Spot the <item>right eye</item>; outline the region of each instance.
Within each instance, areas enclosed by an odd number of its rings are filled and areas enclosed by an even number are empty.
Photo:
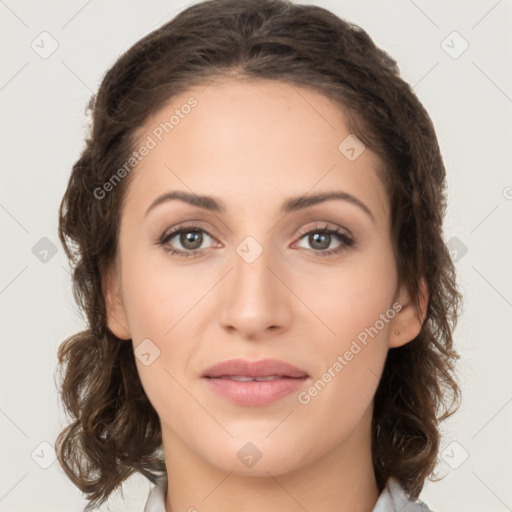
[[[169,232],[165,232],[160,238],[158,242],[164,249],[172,254],[182,257],[198,256],[202,251],[201,247],[205,239],[205,235],[212,240],[213,238],[209,233],[199,226],[195,225],[190,225],[188,226],[182,226]],[[171,242],[175,239],[177,240],[173,244],[179,243],[182,248],[175,248]]]

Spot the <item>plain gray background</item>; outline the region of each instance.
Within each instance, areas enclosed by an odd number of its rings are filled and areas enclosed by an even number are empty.
[[[57,210],[72,166],[82,148],[87,122],[84,112],[88,99],[117,57],[136,41],[190,4],[182,1],[123,1],[119,0],[41,1],[0,0],[0,44],[1,172],[0,205],[1,239],[0,293],[2,347],[0,401],[0,512],[81,510],[85,501],[54,460],[53,443],[65,423],[54,382],[57,348],[64,339],[85,326],[73,301],[67,263],[57,236]],[[397,59],[403,77],[412,85],[434,121],[448,172],[449,205],[444,234],[456,257],[459,282],[465,297],[463,314],[455,332],[456,346],[462,356],[459,366],[463,388],[463,402],[459,412],[445,424],[438,473],[445,478],[438,483],[427,483],[421,497],[435,512],[512,511],[511,471],[512,439],[511,333],[510,322],[512,308],[510,224],[512,205],[511,114],[512,110],[511,35],[512,6],[510,0],[452,1],[429,0],[371,1],[316,1],[306,2],[323,6],[366,29],[375,42]],[[110,502],[111,510],[142,511],[150,485],[143,477],[133,477],[124,485],[126,501],[113,497]]]

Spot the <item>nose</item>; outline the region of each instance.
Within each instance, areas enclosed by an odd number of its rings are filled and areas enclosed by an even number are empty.
[[[286,280],[282,268],[271,257],[270,250],[265,249],[254,261],[246,260],[236,252],[233,259],[233,268],[224,281],[220,317],[220,321],[223,328],[248,340],[258,340],[277,335],[290,328],[292,317],[291,310],[293,295],[285,284]]]

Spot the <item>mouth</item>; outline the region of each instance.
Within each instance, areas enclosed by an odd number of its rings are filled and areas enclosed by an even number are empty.
[[[209,389],[218,395],[237,405],[244,406],[264,406],[281,399],[293,392],[299,390],[309,378],[308,374],[303,370],[282,361],[268,359],[254,362],[239,359],[221,362],[203,373],[201,377],[207,384]]]
[[[271,381],[281,379],[287,379],[300,378],[298,377],[293,377],[281,375],[275,375],[258,377],[254,377],[235,375],[230,376],[212,377],[206,377],[208,378],[216,378],[220,379],[231,380],[241,382],[250,382],[254,381],[259,382]]]
[[[254,362],[242,359],[231,359],[215,365],[204,372],[201,377],[212,378],[232,377],[243,379],[266,379],[271,380],[277,378],[301,378],[310,376],[304,370],[280,360],[272,359],[266,359]]]

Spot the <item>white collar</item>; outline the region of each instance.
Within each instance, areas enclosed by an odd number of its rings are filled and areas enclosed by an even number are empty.
[[[420,500],[410,500],[407,494],[400,484],[394,477],[389,478],[386,486],[379,497],[372,512],[433,512],[427,505]],[[149,493],[147,501],[143,512],[166,512],[165,507],[166,482],[162,482],[162,484],[154,486]]]

